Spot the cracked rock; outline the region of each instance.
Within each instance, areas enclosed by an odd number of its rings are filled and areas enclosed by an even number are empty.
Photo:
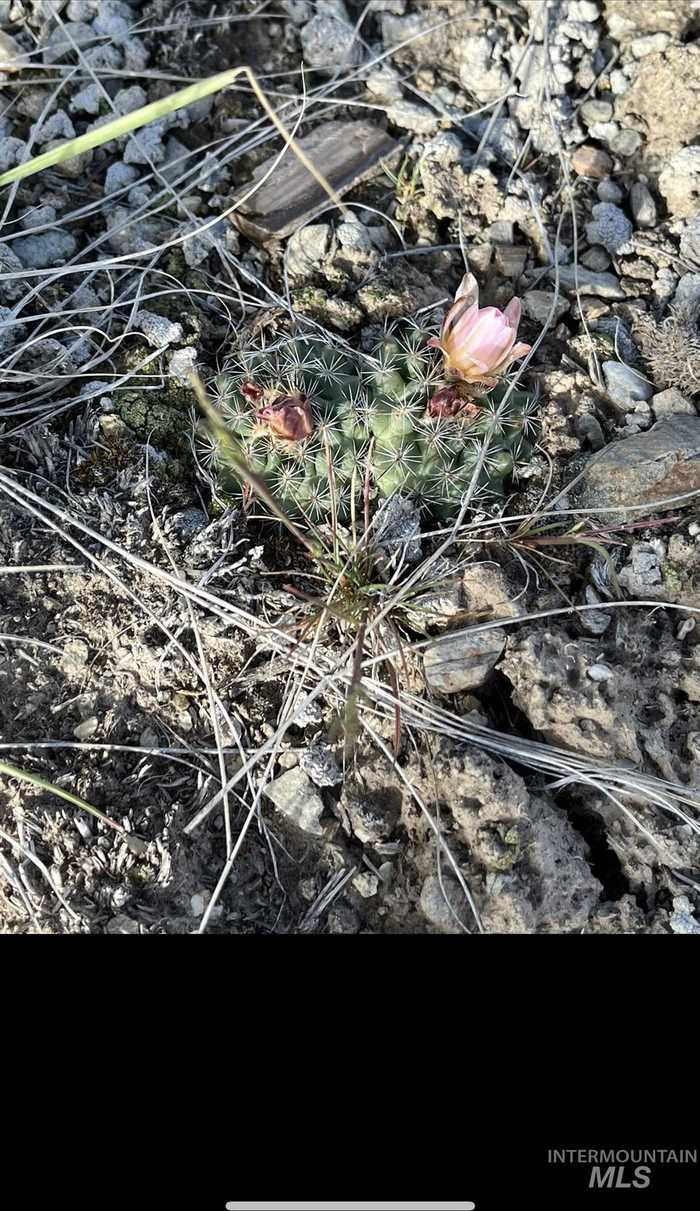
[[[324,835],[320,819],[324,809],[323,802],[307,774],[300,767],[294,767],[267,785],[264,792],[281,814],[291,823],[304,832],[319,837]]]
[[[487,631],[461,634],[448,634],[436,640],[424,650],[424,671],[427,684],[432,689],[445,694],[478,690],[484,683],[502,654],[506,642],[504,634],[499,628]]]

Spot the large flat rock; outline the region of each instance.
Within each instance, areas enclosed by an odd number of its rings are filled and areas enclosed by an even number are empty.
[[[270,174],[258,190],[231,215],[232,220],[246,236],[259,243],[285,238],[315,217],[331,203],[330,197],[295,154],[292,148],[288,148],[277,166],[270,172],[271,166],[278,157],[274,156],[256,168],[253,180],[236,192],[233,199],[245,196],[255,182]],[[338,195],[344,194],[366,176],[383,160],[393,155],[402,145],[377,126],[363,120],[342,122],[333,120],[325,123],[297,142],[303,151],[320,171]]]
[[[676,414],[657,422],[650,430],[612,443],[592,457],[576,490],[576,506],[585,508],[623,506],[643,506],[700,489],[700,417]]]

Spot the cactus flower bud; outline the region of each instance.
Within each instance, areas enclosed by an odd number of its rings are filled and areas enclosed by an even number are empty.
[[[279,397],[256,414],[256,420],[266,423],[273,436],[290,441],[301,441],[313,432],[314,424],[309,403],[307,397],[300,395],[293,396],[288,395]]]
[[[472,274],[466,274],[457,292],[454,303],[446,315],[440,338],[433,338],[427,343],[442,350],[445,360],[445,369],[449,374],[466,383],[480,383],[492,387],[512,362],[529,352],[531,345],[515,342],[521,313],[521,302],[515,297],[503,311],[494,307],[478,308],[478,284]]]

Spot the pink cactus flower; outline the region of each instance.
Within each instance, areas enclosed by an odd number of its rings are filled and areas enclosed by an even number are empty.
[[[256,420],[266,423],[273,436],[290,441],[300,441],[309,436],[314,430],[314,424],[308,399],[301,395],[279,397],[256,413]]]
[[[466,383],[478,383],[493,387],[511,363],[529,352],[531,345],[516,342],[517,330],[521,314],[521,302],[515,297],[503,311],[494,307],[478,308],[478,284],[473,275],[468,272],[464,277],[457,292],[454,303],[447,313],[440,338],[433,338],[427,343],[443,351],[447,373]]]

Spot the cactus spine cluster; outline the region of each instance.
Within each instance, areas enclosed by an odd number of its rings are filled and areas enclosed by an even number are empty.
[[[385,498],[396,493],[412,497],[438,520],[456,515],[484,450],[475,499],[502,493],[504,480],[530,458],[533,400],[526,392],[512,391],[505,401],[506,387],[499,386],[478,400],[457,400],[457,415],[440,406],[440,397],[454,395],[426,341],[431,334],[409,326],[401,335],[387,335],[371,357],[345,354],[316,339],[288,339],[269,349],[247,353],[216,380],[216,403],[240,454],[290,516],[316,522],[333,518],[346,519],[369,485]],[[247,491],[239,476],[213,444],[211,451],[221,496],[244,498]],[[276,412],[283,416],[276,427],[260,417]],[[293,437],[279,435],[286,424]]]

